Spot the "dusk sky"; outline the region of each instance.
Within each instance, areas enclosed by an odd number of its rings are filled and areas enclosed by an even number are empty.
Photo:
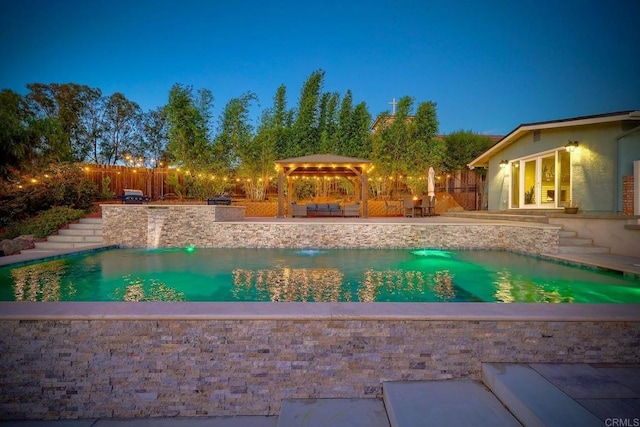
[[[313,70],[326,71],[324,91],[343,93],[352,90],[354,104],[364,101],[373,116],[391,108],[389,101],[409,94],[417,102],[436,101],[441,134],[462,129],[491,134],[506,134],[520,124],[640,108],[640,0],[472,0],[265,1],[61,0],[0,0],[0,89],[8,88],[25,95],[27,83],[77,83],[99,88],[107,95],[120,91],[146,111],[165,104],[174,82],[213,91],[215,123],[228,100],[251,90],[260,98],[253,117],[270,106],[278,85],[287,86],[289,108],[296,107],[302,84]]]

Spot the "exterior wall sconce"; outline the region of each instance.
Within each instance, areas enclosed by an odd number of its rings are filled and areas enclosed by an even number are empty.
[[[506,160],[501,160],[499,164],[500,168],[503,169],[508,166],[508,161]]]
[[[573,152],[577,149],[579,145],[578,141],[571,141],[571,140],[565,145],[565,149],[569,152]]]

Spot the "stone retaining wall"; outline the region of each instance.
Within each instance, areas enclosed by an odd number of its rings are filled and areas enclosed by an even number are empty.
[[[211,217],[216,210],[209,206],[188,206],[156,207],[128,205],[105,205],[102,212],[104,228],[104,244],[131,247],[184,247],[188,245],[217,248],[410,248],[477,249],[505,250],[528,254],[557,253],[559,227],[542,224],[502,223],[455,224],[449,223],[391,222],[387,223],[354,221],[318,222],[239,221],[219,222]]]
[[[0,419],[199,416],[212,415],[277,415],[283,398],[380,398],[384,381],[442,379],[480,379],[481,362],[550,363],[640,363],[640,320],[630,321],[497,320],[437,319],[394,320],[354,318],[295,319],[284,316],[280,319],[246,320],[231,319],[83,320],[0,320],[0,333],[4,338],[0,344]]]

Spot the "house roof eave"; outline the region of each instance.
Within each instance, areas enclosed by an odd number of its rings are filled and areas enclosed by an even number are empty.
[[[630,110],[626,111],[588,116],[584,116],[566,119],[522,124],[508,134],[497,143],[468,164],[467,166],[472,169],[476,167],[487,167],[489,159],[497,152],[509,146],[523,134],[529,131],[567,127],[580,126],[603,123],[627,120],[640,120],[640,111],[636,110]]]

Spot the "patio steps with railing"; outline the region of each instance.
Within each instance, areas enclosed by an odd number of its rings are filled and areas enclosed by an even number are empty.
[[[35,242],[35,250],[66,249],[89,247],[99,245],[103,243],[103,229],[102,218],[81,218],[78,223],[69,224],[68,228],[58,230],[57,234],[48,236],[46,242]]]

